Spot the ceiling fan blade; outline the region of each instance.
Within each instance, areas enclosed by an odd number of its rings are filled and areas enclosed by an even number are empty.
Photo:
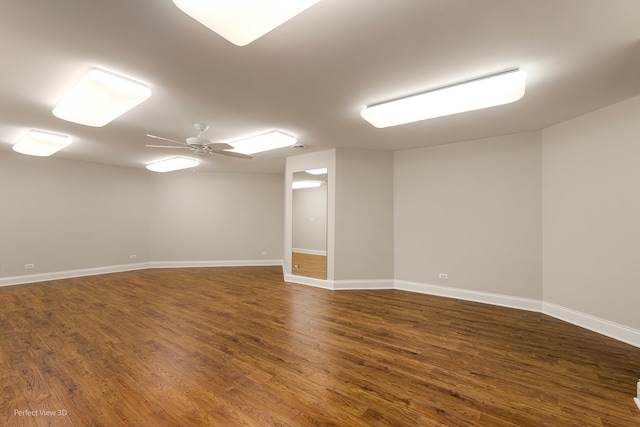
[[[227,151],[217,150],[212,150],[213,153],[242,159],[251,159],[254,157],[252,156],[240,153]]]
[[[153,145],[145,145],[145,147],[156,148],[160,148],[179,149],[189,149],[189,147],[185,146],[181,147],[175,146],[171,146]]]
[[[147,134],[145,135],[151,138],[158,139],[166,141],[171,142],[185,146],[187,145],[186,143],[177,141],[162,137],[149,134]]]
[[[215,151],[230,150],[234,148],[234,147],[228,144],[224,143],[208,142],[210,143],[204,144],[208,147]]]

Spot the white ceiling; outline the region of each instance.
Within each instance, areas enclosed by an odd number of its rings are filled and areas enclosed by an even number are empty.
[[[12,144],[31,127],[72,135],[74,143],[54,157],[141,168],[149,162],[175,155],[178,150],[148,149],[143,145],[159,143],[145,136],[146,132],[178,140],[194,135],[193,122],[205,122],[211,125],[205,136],[221,143],[275,128],[296,135],[306,149],[288,148],[256,155],[253,161],[209,156],[198,169],[208,171],[283,172],[286,156],[337,147],[400,150],[541,129],[640,93],[640,0],[324,0],[248,46],[237,47],[182,13],[170,0],[0,0],[0,150],[11,152]],[[529,73],[526,96],[514,104],[385,129],[375,129],[358,115],[363,106],[516,67]],[[53,116],[51,110],[68,89],[93,66],[123,74],[145,83],[154,91],[151,98],[103,128],[91,128],[63,121]]]

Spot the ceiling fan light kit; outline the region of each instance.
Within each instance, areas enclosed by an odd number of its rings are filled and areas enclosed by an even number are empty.
[[[269,1],[261,0],[210,0],[206,1],[198,0],[173,0],[174,4],[183,12],[237,46],[244,46],[249,44],[320,1],[321,0],[273,0]]]
[[[226,143],[216,143],[204,137],[204,132],[210,127],[204,123],[195,123],[194,127],[198,132],[197,137],[190,137],[186,138],[186,142],[182,142],[154,135],[147,134],[148,137],[158,139],[176,144],[171,146],[161,145],[146,145],[146,147],[155,148],[180,149],[188,149],[200,156],[216,154],[243,159],[250,159],[254,158],[250,155],[232,151],[235,148],[231,145]]]
[[[170,158],[157,162],[151,163],[146,165],[146,169],[155,172],[168,172],[198,167],[199,163],[197,159],[179,156],[175,157]]]
[[[512,70],[460,83],[402,98],[369,106],[361,110],[361,116],[367,121],[377,128],[383,128],[449,115],[501,105],[516,101],[524,96],[526,84],[526,73],[519,69]]]
[[[128,78],[95,67],[87,73],[67,94],[57,106],[51,111],[55,116],[64,120],[92,127],[102,127],[139,104],[151,96],[152,92],[148,87],[141,83]]]
[[[31,130],[26,134],[11,148],[15,151],[27,155],[45,157],[50,156],[70,144],[73,140],[67,135],[59,134],[50,132],[35,130]]]

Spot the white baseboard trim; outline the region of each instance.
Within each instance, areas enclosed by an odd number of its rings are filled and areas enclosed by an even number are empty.
[[[136,263],[120,265],[6,277],[0,277],[0,286],[7,286],[79,277],[138,270],[150,268],[232,267],[237,266],[283,266],[284,281],[333,290],[359,290],[394,289],[452,298],[542,313],[558,319],[640,348],[640,331],[623,325],[540,300],[503,295],[399,280],[324,280],[288,274],[284,270],[283,260],[227,260],[223,261],[181,261]]]
[[[542,313],[558,319],[609,337],[636,347],[640,347],[640,331],[623,325],[580,312],[571,309],[543,301]]]
[[[361,290],[394,289],[445,297],[517,309],[542,313],[561,320],[640,348],[640,331],[632,328],[539,300],[456,288],[399,280],[340,280],[334,281],[309,278],[284,273],[284,281],[332,290]]]
[[[287,282],[316,287],[330,290],[334,290],[334,282],[331,280],[326,280],[313,278],[302,276],[295,275],[284,272],[284,268],[283,267],[284,280]]]
[[[334,290],[371,290],[394,289],[394,280],[374,279],[368,280],[340,280],[334,281]]]
[[[251,266],[279,266],[283,264],[283,260],[221,260],[219,261],[157,261],[149,262],[147,268],[187,268],[210,267],[228,267]]]
[[[633,398],[638,408],[639,410],[640,408],[640,398]]]
[[[395,280],[395,289],[421,293],[482,303],[530,311],[540,312],[542,309],[542,303],[540,300],[496,294],[434,285],[399,280]]]
[[[390,279],[388,280],[373,279],[367,280],[326,280],[294,275],[286,273],[284,273],[284,279],[288,282],[316,287],[331,290],[369,290],[394,289],[394,281]]]
[[[316,255],[323,256],[327,256],[327,252],[322,250],[307,249],[301,248],[292,248],[292,252],[300,253],[305,254]]]
[[[561,320],[617,340],[640,348],[640,331],[623,325],[570,309],[539,300],[488,293],[413,282],[395,280],[395,289],[421,293],[470,301],[542,313]]]
[[[24,284],[47,281],[71,278],[121,272],[138,270],[148,268],[148,263],[135,263],[128,264],[94,268],[90,268],[43,273],[32,274],[28,275],[14,276],[0,278],[0,286],[6,286]]]
[[[203,267],[223,267],[246,266],[279,266],[283,264],[283,260],[228,260],[223,261],[194,261],[150,262],[138,263],[72,270],[5,277],[0,277],[0,286],[7,286],[47,281],[95,275],[139,270],[151,268],[180,268]]]

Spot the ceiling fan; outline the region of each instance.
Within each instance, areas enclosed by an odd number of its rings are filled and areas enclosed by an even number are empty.
[[[216,154],[245,159],[252,159],[253,156],[226,150],[231,150],[235,147],[225,143],[217,143],[205,138],[203,134],[210,127],[204,123],[195,123],[194,128],[198,131],[198,135],[194,137],[190,137],[186,138],[186,142],[181,142],[166,138],[149,134],[147,136],[155,139],[159,139],[177,144],[180,146],[156,145],[145,145],[146,147],[157,148],[182,149],[188,149],[192,151],[196,154],[202,156],[207,154],[211,155]]]

